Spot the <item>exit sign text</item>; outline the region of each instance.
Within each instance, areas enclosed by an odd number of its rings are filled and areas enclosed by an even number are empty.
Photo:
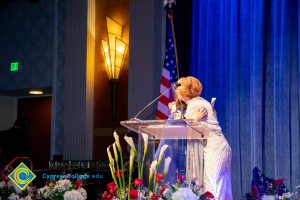
[[[19,71],[19,62],[11,62],[10,65],[10,71],[12,72]]]

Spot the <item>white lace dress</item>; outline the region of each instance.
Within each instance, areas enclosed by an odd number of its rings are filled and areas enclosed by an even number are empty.
[[[187,180],[192,180],[199,184],[200,180],[203,184],[205,191],[211,192],[219,200],[232,200],[231,177],[231,149],[226,139],[222,133],[221,129],[218,122],[216,114],[213,109],[210,103],[204,99],[200,97],[196,97],[191,100],[187,108],[186,114],[187,118],[199,109],[203,107],[207,109],[208,115],[202,120],[201,120],[200,124],[206,127],[210,132],[212,136],[207,140],[187,140],[186,165],[186,172]],[[204,163],[202,163],[202,153],[204,158]],[[204,145],[202,150],[201,145]],[[203,175],[201,172],[203,168]]]

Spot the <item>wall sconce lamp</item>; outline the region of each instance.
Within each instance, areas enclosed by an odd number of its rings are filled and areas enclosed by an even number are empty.
[[[113,132],[116,127],[116,104],[117,84],[119,76],[119,75],[123,66],[125,55],[127,44],[123,41],[122,40],[122,35],[123,29],[121,25],[112,19],[106,16],[107,33],[108,41],[102,40],[101,41],[102,48],[105,59],[106,67],[106,71],[108,75],[110,87],[111,87],[112,110],[112,130]]]
[[[107,31],[108,41],[102,40],[101,39],[102,49],[104,54],[106,65],[106,70],[110,81],[111,80],[117,80],[121,71],[123,64],[124,61],[127,44],[123,41],[122,40],[122,32],[123,30],[121,25],[112,19],[106,16]]]

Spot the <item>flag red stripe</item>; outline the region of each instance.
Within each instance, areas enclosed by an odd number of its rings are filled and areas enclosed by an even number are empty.
[[[159,110],[157,110],[156,116],[160,119],[166,119],[169,117],[167,115],[163,113]]]
[[[163,96],[159,98],[159,102],[160,102],[165,105],[168,106],[169,102],[170,102],[168,98],[165,96]]]
[[[161,84],[168,88],[169,88],[171,84],[170,83],[170,82],[166,77],[162,76],[161,80]]]

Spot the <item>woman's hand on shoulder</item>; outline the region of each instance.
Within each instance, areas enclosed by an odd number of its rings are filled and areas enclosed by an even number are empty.
[[[198,109],[193,113],[193,114],[192,118],[198,121],[202,120],[206,117],[208,113],[206,108],[202,107]]]
[[[168,105],[169,110],[171,114],[176,112],[177,108],[176,110],[176,103],[174,100],[172,103],[171,101]]]

